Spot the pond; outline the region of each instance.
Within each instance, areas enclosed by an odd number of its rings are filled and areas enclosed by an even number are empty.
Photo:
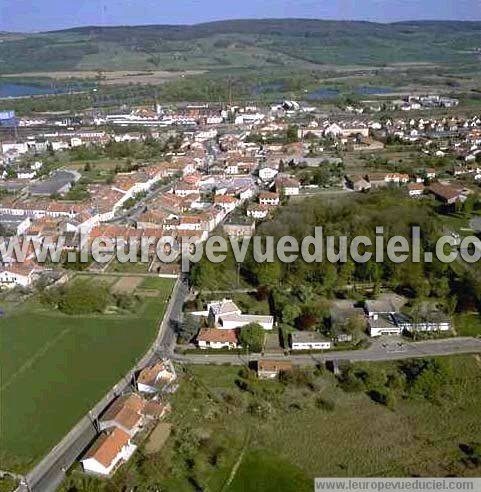
[[[354,91],[356,94],[365,95],[387,94],[391,93],[395,90],[394,89],[390,87],[377,87],[365,86],[361,86],[356,88]]]

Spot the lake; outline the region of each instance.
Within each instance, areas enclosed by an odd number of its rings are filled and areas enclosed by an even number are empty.
[[[86,88],[81,86],[69,87],[60,87],[40,86],[12,83],[0,82],[0,98],[20,97],[42,95],[61,94],[73,91],[77,92]]]

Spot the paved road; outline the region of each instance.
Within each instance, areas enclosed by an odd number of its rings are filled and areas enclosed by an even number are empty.
[[[173,320],[181,321],[183,303],[188,292],[188,286],[183,278],[176,285],[164,317],[159,326],[158,337],[148,352],[131,372],[124,378],[91,410],[90,414],[86,416],[79,422],[74,427],[64,439],[41,460],[26,476],[26,483],[21,484],[17,491],[22,492],[54,492],[64,480],[66,471],[86,448],[98,433],[95,426],[98,417],[117,396],[130,389],[130,385],[133,378],[133,372],[157,360],[161,356],[172,353],[176,341]]]
[[[236,365],[243,365],[249,362],[264,359],[278,359],[291,360],[294,364],[305,365],[313,365],[330,360],[371,361],[384,361],[423,357],[475,353],[481,353],[481,339],[464,337],[409,343],[405,343],[401,346],[393,340],[388,340],[384,342],[378,342],[368,349],[364,350],[331,352],[311,354],[304,354],[287,356],[279,355],[252,355],[222,354],[216,355],[188,354],[184,355],[176,354],[172,357],[176,362],[195,364],[223,364],[230,363]]]

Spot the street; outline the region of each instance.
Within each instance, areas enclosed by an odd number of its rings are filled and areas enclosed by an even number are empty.
[[[261,359],[276,359],[291,360],[294,364],[305,365],[315,365],[330,360],[371,361],[384,361],[436,356],[476,353],[481,352],[481,339],[465,337],[463,338],[453,338],[410,343],[404,343],[402,347],[397,350],[389,343],[385,346],[380,343],[375,343],[369,349],[363,350],[335,351],[322,353],[293,355],[289,356],[277,355],[257,355],[221,354],[217,355],[189,354],[184,355],[176,354],[172,357],[176,362],[187,364],[224,364],[243,365]]]

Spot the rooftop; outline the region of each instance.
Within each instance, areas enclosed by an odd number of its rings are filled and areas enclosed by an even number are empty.
[[[97,439],[93,445],[87,452],[83,459],[87,459],[91,458],[96,460],[102,465],[107,468],[110,466],[123,447],[129,443],[130,436],[124,431],[118,428],[114,428],[111,432],[104,433]]]

